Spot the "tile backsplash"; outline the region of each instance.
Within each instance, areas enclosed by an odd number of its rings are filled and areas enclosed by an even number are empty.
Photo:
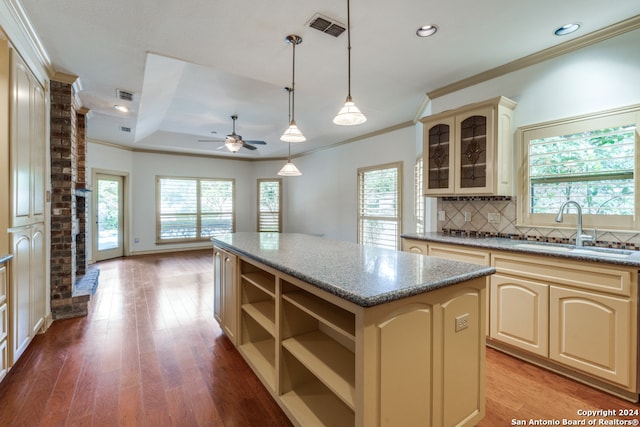
[[[438,231],[453,234],[476,235],[480,237],[503,237],[522,240],[529,240],[558,243],[574,243],[575,235],[575,229],[567,229],[520,227],[516,226],[517,213],[516,198],[508,197],[444,197],[438,199],[437,205],[438,217]],[[599,230],[595,246],[627,249],[640,250],[640,233],[630,232],[608,232]],[[586,234],[591,233],[592,229],[585,229]],[[442,213],[444,211],[444,220],[440,220]]]

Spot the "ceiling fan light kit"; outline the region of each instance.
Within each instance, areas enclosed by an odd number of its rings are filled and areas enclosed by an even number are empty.
[[[344,105],[333,120],[334,124],[341,125],[358,125],[366,122],[367,118],[358,108],[353,101],[351,95],[351,57],[350,53],[351,49],[350,34],[350,0],[347,0],[347,34],[348,44],[347,48],[348,52],[348,94]]]

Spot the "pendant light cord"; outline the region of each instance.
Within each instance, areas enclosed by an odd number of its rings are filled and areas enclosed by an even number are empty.
[[[292,101],[291,102],[291,120],[289,121],[295,121],[295,50],[297,42],[295,38],[292,43],[293,49],[292,73],[292,85],[290,93]]]
[[[351,96],[350,90],[351,74],[351,55],[350,50],[351,52],[350,30],[350,0],[347,0],[347,26],[348,48],[348,97],[350,100]]]

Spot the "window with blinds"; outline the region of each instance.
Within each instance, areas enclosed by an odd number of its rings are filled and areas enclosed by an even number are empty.
[[[211,236],[234,231],[235,227],[234,202],[234,180],[190,178],[156,177],[157,197],[157,227],[156,239],[157,243],[183,241],[193,241],[208,240]]]
[[[415,207],[416,229],[416,233],[422,233],[425,231],[424,220],[424,215],[425,201],[423,193],[423,159],[420,155],[414,167],[414,189]]]
[[[531,193],[531,204],[530,208],[532,213],[557,213],[562,203],[568,200],[577,201],[582,207],[583,214],[610,215],[634,215],[634,173],[635,145],[634,140],[635,124],[617,127],[533,140],[529,143],[529,162]]]
[[[374,167],[358,169],[358,243],[394,249],[398,249],[401,226],[401,163],[396,163]]]
[[[585,226],[624,230],[636,227],[637,184],[636,162],[638,138],[637,124],[640,113],[637,108],[608,112],[528,127],[522,130],[525,175],[521,211],[522,225],[533,225],[558,226],[554,219],[564,201],[573,200],[581,205]],[[574,214],[576,210],[570,209],[569,214]]]
[[[260,232],[281,232],[282,224],[281,203],[281,193],[282,179],[258,179],[258,201],[257,230]]]

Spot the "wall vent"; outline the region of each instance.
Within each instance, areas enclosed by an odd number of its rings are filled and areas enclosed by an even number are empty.
[[[134,95],[133,93],[128,91],[117,89],[116,88],[117,97],[118,99],[128,101],[133,101]]]
[[[131,127],[121,126],[120,127],[120,131],[122,132],[131,133],[132,129]]]
[[[316,14],[310,19],[309,23],[309,27],[313,28],[335,37],[339,36],[346,30],[346,26],[334,19],[325,16],[320,14]]]

